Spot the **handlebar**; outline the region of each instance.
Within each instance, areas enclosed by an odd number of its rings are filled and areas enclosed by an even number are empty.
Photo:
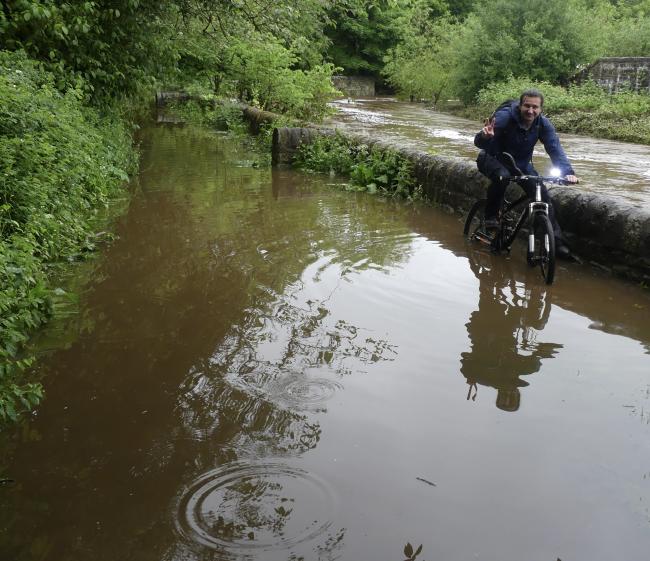
[[[558,176],[548,176],[526,175],[514,175],[512,176],[505,176],[501,177],[502,180],[506,180],[512,182],[516,182],[522,180],[532,180],[536,183],[552,183],[560,185],[572,185],[576,183],[569,182],[566,177]]]
[[[550,176],[526,175],[522,174],[521,170],[517,167],[514,157],[509,152],[502,152],[499,159],[506,167],[510,172],[514,171],[519,173],[519,175],[504,176],[500,179],[514,182],[524,180],[533,180],[535,184],[539,185],[545,182],[561,185],[571,185],[577,183],[577,181],[574,183],[567,180],[566,177],[558,176]],[[503,162],[504,158],[507,162]]]

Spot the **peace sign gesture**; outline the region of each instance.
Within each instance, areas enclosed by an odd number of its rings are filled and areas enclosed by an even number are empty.
[[[495,132],[494,131],[495,121],[496,121],[495,117],[492,117],[492,118],[488,120],[486,118],[484,126],[481,132],[482,132],[483,137],[487,138],[491,138],[494,137]]]

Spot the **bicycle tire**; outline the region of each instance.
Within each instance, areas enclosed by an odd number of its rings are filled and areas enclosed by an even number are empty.
[[[463,231],[464,236],[472,237],[477,231],[485,231],[485,208],[487,200],[485,199],[478,199],[473,205],[467,215]]]
[[[534,245],[533,258],[535,264],[539,264],[543,278],[548,285],[553,283],[555,272],[555,241],[552,227],[549,218],[544,214],[538,214],[534,216],[533,230],[534,234]]]
[[[471,242],[476,242],[489,247],[491,251],[499,252],[500,229],[488,230],[485,224],[485,213],[486,199],[480,199],[474,203],[467,216],[463,231],[467,240]]]

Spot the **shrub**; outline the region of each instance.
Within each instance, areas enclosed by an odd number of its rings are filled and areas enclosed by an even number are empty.
[[[79,259],[95,247],[93,229],[101,210],[120,189],[135,164],[128,132],[122,124],[101,119],[96,112],[83,107],[78,90],[71,90],[63,95],[54,88],[54,78],[20,52],[10,53],[0,51],[0,158],[0,341],[0,419],[15,419],[21,409],[31,407],[40,399],[41,391],[37,385],[21,383],[20,377],[33,360],[25,350],[28,335],[47,320],[51,310],[51,294],[50,279],[56,263]]]

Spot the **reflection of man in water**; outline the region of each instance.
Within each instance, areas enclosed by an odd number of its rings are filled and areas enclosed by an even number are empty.
[[[552,343],[540,343],[535,339],[545,326],[549,316],[551,304],[547,301],[545,287],[532,279],[529,287],[514,280],[505,260],[501,258],[496,268],[491,265],[493,256],[477,252],[470,255],[470,266],[480,282],[479,308],[471,314],[467,327],[472,350],[461,354],[461,371],[469,383],[468,399],[476,400],[479,384],[497,388],[496,406],[506,411],[515,411],[519,408],[520,398],[519,388],[527,386],[528,382],[519,378],[539,371],[542,358],[552,358],[563,345]],[[485,264],[478,263],[476,257],[485,259]]]

